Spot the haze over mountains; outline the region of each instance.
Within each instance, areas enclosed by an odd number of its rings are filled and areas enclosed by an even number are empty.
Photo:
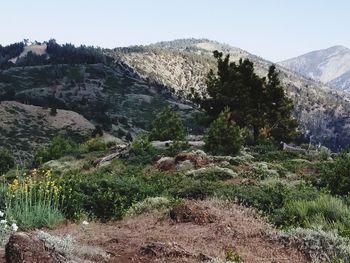
[[[65,114],[72,119],[77,118],[76,113],[81,115],[82,122],[90,121],[91,125],[84,124],[80,127],[85,130],[81,134],[89,135],[92,125],[99,125],[110,134],[123,139],[130,139],[144,130],[149,129],[152,121],[158,112],[167,105],[172,105],[181,117],[191,133],[199,133],[201,128],[193,126],[194,113],[198,112],[195,106],[186,99],[191,90],[203,91],[205,86],[205,78],[210,69],[215,69],[216,65],[212,52],[218,50],[230,55],[231,60],[236,61],[242,58],[248,58],[254,63],[257,74],[266,76],[268,67],[273,63],[250,53],[242,49],[206,39],[181,39],[173,41],[162,42],[146,46],[135,46],[110,49],[99,49],[88,47],[77,48],[71,45],[60,46],[54,42],[24,46],[22,52],[6,53],[4,48],[1,59],[5,66],[0,72],[0,101],[14,101],[24,104],[37,106],[42,108],[32,108],[46,115],[53,108],[66,110]],[[284,63],[282,67],[278,67],[281,79],[289,96],[293,99],[295,107],[294,114],[299,121],[301,130],[315,142],[320,142],[334,149],[350,143],[350,99],[325,85],[286,68]],[[18,114],[27,114],[16,108],[24,108],[20,105],[0,103],[0,108],[7,112],[7,119],[13,129],[15,124],[23,128],[25,118],[18,118]],[[40,123],[33,123],[34,127],[19,130],[33,131],[32,137],[38,144],[47,142],[55,132],[65,133],[63,128],[55,131],[55,127],[66,127],[61,125],[54,125],[53,129],[34,132],[40,128]],[[29,147],[21,145],[19,138],[27,138],[29,134],[18,132],[13,143],[5,143],[14,151],[28,151]],[[347,54],[345,48],[337,48],[331,54]],[[8,136],[8,128],[2,125],[0,135]],[[60,121],[59,115],[49,117],[50,123]],[[71,125],[67,124],[67,134],[71,133]],[[344,68],[344,74],[332,74],[338,78],[346,73]],[[11,110],[8,105],[16,105]],[[322,76],[327,75],[326,68]]]
[[[334,46],[329,48],[310,52],[297,57],[277,63],[284,67],[299,73],[303,75],[322,82],[333,88],[340,90],[346,91],[350,91],[350,49],[343,46]]]

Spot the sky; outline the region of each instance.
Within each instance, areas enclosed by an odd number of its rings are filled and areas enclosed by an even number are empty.
[[[156,42],[181,38],[207,38],[235,46],[275,62],[294,57],[313,50],[321,49],[336,45],[342,45],[350,48],[350,36],[349,32],[350,22],[350,0],[344,0],[55,0],[0,0],[0,44],[5,45],[25,39],[44,41],[53,38],[59,43],[85,44],[110,48],[133,45],[144,45]]]

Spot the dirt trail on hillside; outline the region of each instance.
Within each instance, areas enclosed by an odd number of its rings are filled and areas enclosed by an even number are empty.
[[[107,224],[90,223],[83,232],[81,225],[69,224],[50,231],[51,234],[60,235],[70,234],[82,243],[101,247],[111,255],[109,263],[154,262],[188,263],[201,262],[209,257],[215,257],[224,258],[226,249],[231,248],[237,252],[246,263],[262,262],[266,263],[303,262],[310,262],[294,248],[285,246],[275,238],[275,230],[262,219],[252,210],[236,205],[228,207],[216,201],[201,201],[196,204],[217,217],[214,222],[200,225],[194,222],[180,223],[174,221],[167,215],[145,214],[130,218],[126,218],[121,221]]]

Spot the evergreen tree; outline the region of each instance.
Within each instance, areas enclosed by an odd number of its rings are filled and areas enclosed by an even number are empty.
[[[293,104],[286,96],[278,78],[278,74],[273,66],[269,69],[268,79],[259,77],[255,72],[253,63],[247,59],[241,60],[237,63],[229,61],[229,54],[224,58],[222,52],[214,51],[214,56],[217,60],[217,74],[212,69],[208,74],[206,82],[207,86],[206,94],[203,98],[194,92],[192,95],[193,100],[198,103],[208,114],[212,120],[216,119],[220,113],[227,107],[236,123],[241,127],[245,127],[252,131],[256,141],[262,129],[267,130],[271,136],[278,140],[291,138],[297,134],[295,131],[297,124],[295,120],[290,116],[293,109]]]
[[[205,135],[204,139],[205,143],[205,150],[211,154],[220,155],[236,155],[239,151],[241,147],[242,143],[242,139],[241,132],[239,128],[232,119],[229,107],[220,113],[217,119],[213,121]]]
[[[270,135],[278,141],[285,141],[287,142],[300,136],[299,132],[295,131],[298,126],[297,120],[292,117],[293,105],[292,100],[287,97],[278,77],[278,71],[277,73],[276,68],[273,64],[269,69],[267,82],[266,87],[267,91],[268,117],[267,119],[269,130]]]
[[[159,140],[164,141],[168,140],[181,141],[186,141],[186,132],[184,127],[177,115],[170,107],[166,107],[157,117],[153,123],[151,131],[149,136],[150,140]]]

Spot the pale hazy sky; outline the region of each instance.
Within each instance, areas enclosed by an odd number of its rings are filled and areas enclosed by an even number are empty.
[[[350,47],[350,0],[344,0],[167,0],[34,0],[0,0],[0,44],[4,45],[26,39],[42,41],[54,38],[60,43],[86,44],[110,48],[114,47],[141,44],[147,44],[164,40],[193,37],[198,38],[207,38],[227,43],[276,62],[288,58],[316,49],[326,48],[335,45],[342,45]]]

